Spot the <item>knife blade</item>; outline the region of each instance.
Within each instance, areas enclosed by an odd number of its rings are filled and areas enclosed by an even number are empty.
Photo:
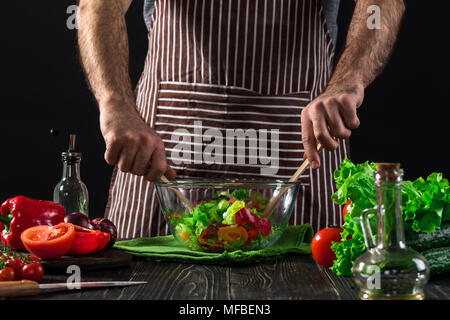
[[[0,282],[0,297],[10,297],[25,296],[36,295],[42,293],[47,293],[51,292],[75,290],[93,288],[120,287],[138,285],[148,283],[145,281],[109,281],[87,282],[82,282],[54,283],[40,284],[34,281],[26,280],[22,280],[20,281],[8,281]]]

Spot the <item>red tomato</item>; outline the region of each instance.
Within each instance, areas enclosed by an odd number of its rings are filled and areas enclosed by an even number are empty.
[[[15,276],[14,280],[22,280],[22,269],[25,263],[18,258],[16,257],[11,257],[9,258],[8,259],[7,266],[13,269],[15,274]]]
[[[36,281],[40,281],[42,278],[44,274],[44,269],[41,263],[36,262],[32,262],[32,263],[25,264],[22,269],[22,278],[27,280]]]
[[[14,281],[15,275],[14,270],[10,267],[6,267],[0,270],[0,281]]]
[[[37,226],[29,228],[22,232],[21,239],[26,249],[34,255],[44,260],[56,259],[68,253],[75,239],[75,229],[73,224],[63,222],[55,226]]]
[[[348,200],[348,202],[346,204],[343,208],[343,220],[345,223],[345,216],[347,215],[349,206],[350,206],[351,202],[351,200]]]
[[[340,228],[327,228],[319,231],[314,237],[311,244],[311,248],[312,254],[317,263],[323,267],[328,268],[332,266],[333,262],[336,258],[334,251],[330,248],[333,242],[341,242],[341,237],[340,233],[344,230]]]

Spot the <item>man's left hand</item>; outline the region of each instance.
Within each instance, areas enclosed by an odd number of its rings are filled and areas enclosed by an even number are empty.
[[[337,138],[349,138],[352,130],[359,127],[360,121],[357,115],[357,109],[362,104],[364,96],[364,88],[360,83],[342,88],[329,88],[322,94],[308,104],[301,114],[302,136],[305,152],[305,156],[309,161],[313,169],[320,167],[320,157],[317,151],[317,144],[319,143],[327,150],[332,151],[338,148]]]

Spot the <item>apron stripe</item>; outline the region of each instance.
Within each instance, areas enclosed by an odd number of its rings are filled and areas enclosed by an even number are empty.
[[[179,177],[211,177],[238,176],[244,178],[265,178],[288,179],[303,160],[304,150],[301,139],[301,110],[324,90],[332,73],[334,49],[326,24],[320,0],[184,0],[157,0],[155,4],[148,37],[149,47],[142,75],[135,90],[137,110],[145,122],[160,135],[166,146],[166,157],[170,165],[177,170]],[[118,227],[119,237],[126,238],[162,235],[170,232],[160,209],[154,184],[128,173],[122,173],[116,167],[112,176],[106,214]],[[292,224],[311,223],[315,230],[334,224],[342,224],[341,207],[332,202],[331,195],[335,190],[333,174],[343,159],[349,156],[348,140],[338,139],[339,150],[321,153],[322,166],[317,170],[309,169],[300,179],[303,183],[290,220]],[[220,133],[224,142],[228,130],[247,130],[248,144],[234,144],[232,155],[223,145],[222,152],[216,150],[214,155],[225,160],[217,163],[210,160],[198,163],[197,158],[204,156],[207,145],[214,138],[206,132]],[[277,153],[278,167],[276,172],[261,174],[261,170],[270,167],[273,152]],[[256,141],[254,134],[266,130]],[[195,198],[199,195],[197,191],[188,195]],[[179,145],[182,140],[185,148],[180,150]],[[258,146],[269,148],[266,153]],[[200,122],[202,132],[197,131]],[[272,137],[272,129],[278,134]]]

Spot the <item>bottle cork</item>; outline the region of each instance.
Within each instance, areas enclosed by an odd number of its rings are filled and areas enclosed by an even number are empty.
[[[376,163],[376,169],[382,180],[396,180],[400,172],[401,167],[400,163],[396,163],[380,162],[381,163]]]

